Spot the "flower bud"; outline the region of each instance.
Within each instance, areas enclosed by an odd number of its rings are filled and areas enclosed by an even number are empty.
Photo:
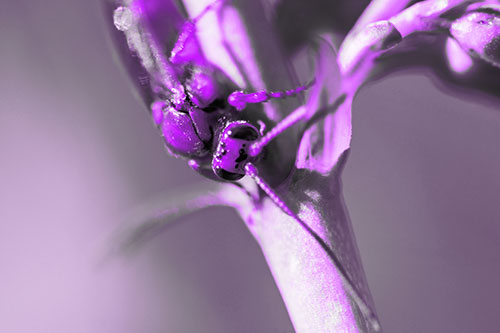
[[[500,67],[500,11],[498,6],[483,6],[471,12],[469,12],[453,22],[450,28],[450,32],[452,36],[464,50],[472,56],[477,57],[488,62],[496,67]]]

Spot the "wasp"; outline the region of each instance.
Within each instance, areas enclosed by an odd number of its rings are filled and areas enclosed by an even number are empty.
[[[270,100],[295,96],[305,91],[313,85],[314,81],[289,90],[272,92],[263,90],[256,92],[247,93],[241,90],[219,69],[205,59],[196,36],[196,24],[205,14],[226,1],[220,0],[209,5],[196,17],[183,23],[168,57],[161,42],[150,31],[148,19],[144,17],[140,2],[131,1],[114,9],[113,20],[116,29],[124,33],[130,51],[138,57],[143,68],[142,82],[150,86],[150,109],[152,117],[162,136],[167,150],[173,155],[188,159],[188,165],[200,174],[213,180],[235,182],[247,175],[255,179],[258,185],[270,196],[273,201],[288,214],[293,215],[285,204],[259,175],[256,165],[265,153],[265,149],[269,142],[281,133],[299,121],[305,113],[303,108],[289,115],[269,131],[265,132],[265,123],[259,120],[256,124],[249,120],[242,111],[249,105],[264,103]]]

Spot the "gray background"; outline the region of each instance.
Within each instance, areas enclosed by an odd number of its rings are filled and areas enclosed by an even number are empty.
[[[100,261],[110,235],[126,211],[162,193],[200,180],[182,161],[168,156],[141,103],[132,96],[126,77],[112,59],[99,6],[95,1],[3,1],[0,9],[0,332],[287,332],[293,330],[261,252],[236,214],[228,209],[214,209],[190,216],[151,242],[134,260],[103,265]],[[488,103],[443,95],[424,73],[398,73],[365,87],[354,104],[354,135],[350,159],[344,174],[345,194],[372,293],[383,325],[387,332],[491,332],[500,326],[500,255],[500,173],[500,117],[498,100]]]

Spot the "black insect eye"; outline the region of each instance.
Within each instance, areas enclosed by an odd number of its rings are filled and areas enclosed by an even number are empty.
[[[218,168],[214,170],[215,172],[218,177],[224,180],[231,181],[236,181],[244,177],[244,175],[235,173],[229,172],[221,168]]]
[[[243,126],[238,126],[233,129],[231,129],[231,133],[230,136],[231,138],[247,140],[248,141],[253,141],[259,138],[259,133],[253,128],[249,126],[241,125]]]

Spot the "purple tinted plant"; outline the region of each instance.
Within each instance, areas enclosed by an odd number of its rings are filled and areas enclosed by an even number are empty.
[[[407,7],[409,1],[373,1],[346,36],[336,53],[332,37],[324,34],[294,58],[295,70],[300,73],[301,82],[315,82],[311,87],[299,84],[295,72],[273,36],[271,23],[266,16],[280,4],[240,1],[184,0],[180,7],[167,0],[130,0],[111,5],[118,47],[131,74],[163,135],[167,147],[173,154],[190,158],[189,166],[211,179],[240,180],[236,183],[210,183],[191,191],[180,190],[186,197],[178,199],[167,198],[163,207],[154,215],[142,216],[124,228],[118,246],[121,251],[130,251],[170,223],[195,210],[217,205],[235,207],[260,245],[281,292],[295,328],[299,332],[379,331],[380,327],[366,282],[342,195],[340,176],[349,152],[351,136],[351,105],[356,94],[364,83],[401,67],[400,61],[405,59],[430,34],[454,44],[447,54],[452,60],[457,52],[472,65],[499,67],[498,8],[490,2],[468,1],[422,1]],[[242,164],[229,168],[228,156],[234,156]],[[239,138],[232,137],[230,132],[241,131],[246,134]],[[269,100],[295,94],[297,98]],[[436,69],[435,63],[430,61],[423,64]],[[463,78],[460,82],[474,82],[473,78]],[[184,9],[191,20],[185,19]],[[307,89],[305,97],[299,93]]]

